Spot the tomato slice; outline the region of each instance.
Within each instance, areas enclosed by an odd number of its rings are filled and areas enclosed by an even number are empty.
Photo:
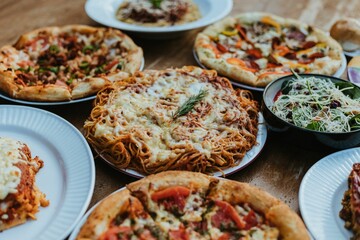
[[[130,236],[128,236],[132,234],[132,231],[130,227],[123,226],[119,227],[117,226],[111,228],[100,237],[100,240],[130,240]]]
[[[158,191],[152,194],[151,197],[152,200],[157,202],[157,201],[168,198],[172,198],[181,197],[179,196],[185,197],[185,198],[189,196],[191,192],[190,189],[182,186],[173,186],[175,187],[170,187],[163,190]]]
[[[262,52],[258,49],[249,49],[245,52],[248,54],[253,57],[257,59],[259,59],[263,57],[262,54]]]
[[[225,233],[221,235],[218,239],[219,240],[229,240],[231,236],[230,235],[229,233]]]
[[[154,237],[148,229],[146,229],[139,235],[139,239],[142,240],[155,240],[158,239]]]
[[[226,217],[230,218],[236,225],[239,229],[244,229],[246,225],[246,224],[236,211],[234,207],[227,202],[219,200],[215,200],[215,205],[219,207],[218,213],[219,212],[220,212],[224,213]]]
[[[252,210],[250,210],[248,214],[249,215],[247,215],[243,218],[246,223],[245,229],[247,230],[253,227],[258,225],[258,223],[255,212]]]
[[[190,238],[188,234],[185,230],[186,229],[181,228],[178,230],[170,230],[169,233],[169,240],[190,240]]]

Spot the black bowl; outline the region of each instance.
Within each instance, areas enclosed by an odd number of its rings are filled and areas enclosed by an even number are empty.
[[[278,79],[268,84],[264,91],[262,101],[262,107],[264,118],[268,127],[271,131],[285,133],[288,140],[294,142],[294,144],[298,144],[308,146],[315,146],[319,143],[337,149],[344,149],[354,147],[360,145],[360,129],[348,132],[338,133],[322,132],[299,127],[280,118],[271,111],[270,106],[273,104],[275,95],[280,91],[283,82],[296,78],[294,75],[289,75]],[[339,78],[317,74],[298,74],[302,77],[315,77],[325,79],[329,79],[334,82],[346,82],[351,84],[355,87],[360,89],[359,87],[349,82]]]

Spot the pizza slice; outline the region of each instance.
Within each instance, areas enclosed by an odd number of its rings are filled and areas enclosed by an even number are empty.
[[[223,179],[211,189],[207,196],[209,202],[210,200],[209,208],[205,216],[208,232],[212,239],[237,239],[241,238],[248,239],[269,239],[300,240],[309,239],[306,229],[300,219],[288,206],[269,194],[259,189],[248,184]]]
[[[45,194],[41,193],[35,184],[35,176],[39,169],[43,167],[43,161],[37,157],[33,158],[32,159],[29,147],[25,143],[6,137],[0,137],[0,218],[0,231],[2,231],[20,224],[24,223],[28,218],[32,219],[36,219],[36,214],[39,210],[39,206],[45,207],[49,205],[49,201],[45,199]]]
[[[338,215],[345,221],[345,228],[350,229],[354,232],[354,239],[360,238],[360,194],[359,190],[360,184],[360,163],[354,163],[352,169],[352,170],[348,178],[348,190],[344,194],[342,202],[343,207]]]
[[[210,185],[218,181],[207,176],[195,174],[189,172],[173,171],[169,171],[155,175],[151,175],[142,181],[129,184],[128,187],[133,195],[139,198],[150,213],[154,218],[154,220],[164,232],[168,232],[169,239],[183,239],[202,239],[205,230],[202,216],[204,215],[207,209],[205,205],[206,194]]]
[[[98,206],[96,208],[89,217],[89,221],[86,222],[81,229],[77,237],[78,240],[82,239],[107,240],[114,239],[118,240],[137,239],[148,240],[159,239],[165,239],[165,234],[154,222],[149,214],[145,210],[142,204],[137,198],[130,196],[130,191],[124,189],[115,193],[110,196]]]

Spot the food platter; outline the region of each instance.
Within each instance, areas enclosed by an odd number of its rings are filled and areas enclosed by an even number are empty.
[[[184,32],[190,30],[202,27],[210,24],[221,19],[230,13],[233,4],[232,0],[224,0],[220,1],[216,0],[193,0],[198,6],[202,16],[199,20],[181,25],[164,27],[145,27],[122,22],[115,18],[115,14],[120,4],[124,0],[105,0],[101,1],[93,0],[88,0],[85,5],[85,10],[88,16],[95,21],[106,26],[116,28],[134,33],[141,33],[140,37],[157,38],[168,38],[175,37]]]
[[[265,87],[256,87],[245,84],[243,84],[231,79],[229,79],[233,86],[236,87],[237,87],[250,90],[262,92],[265,90]],[[346,58],[344,54],[342,54],[341,57],[341,65],[339,69],[337,70],[333,76],[335,77],[339,77],[340,78],[345,71],[347,66],[347,62]],[[197,55],[195,49],[193,49],[193,54],[194,58],[199,66],[205,69],[209,69],[207,67],[200,62],[200,60]]]
[[[254,161],[258,156],[261,152],[265,144],[267,137],[267,129],[264,120],[263,115],[259,112],[259,120],[257,138],[257,142],[250,151],[248,151],[242,160],[238,165],[223,170],[223,172],[220,171],[212,173],[213,176],[222,177],[230,175],[235,173],[243,169]],[[130,169],[120,169],[114,165],[111,161],[106,158],[106,156],[102,155],[98,149],[94,149],[97,153],[99,157],[112,167],[118,171],[122,173],[126,174],[135,178],[141,178],[145,177],[145,175],[137,171]]]
[[[90,101],[96,98],[96,94],[89,96],[77,99],[66,101],[49,102],[43,101],[31,101],[13,98],[6,94],[2,92],[0,92],[0,98],[4,99],[11,102],[28,105],[39,106],[50,106],[63,105],[74,104],[82,102]],[[140,71],[143,70],[145,63],[144,57],[142,60],[141,68],[140,66]]]
[[[341,202],[344,193],[348,188],[347,184],[349,175],[351,171],[353,163],[359,162],[360,156],[360,148],[353,148],[334,153],[323,158],[310,168],[302,180],[299,193],[299,203],[302,216],[307,227],[315,239],[351,239],[352,233],[344,227],[344,222],[339,216],[339,212],[342,207]]]
[[[0,136],[10,137],[21,141],[27,143],[32,152],[33,156],[39,156],[44,162],[44,166],[39,172],[36,177],[36,183],[40,190],[46,194],[47,198],[50,202],[49,206],[45,208],[41,208],[37,215],[37,220],[30,220],[23,224],[0,233],[0,239],[32,239],[36,240],[59,239],[64,239],[71,231],[88,207],[93,192],[95,180],[95,168],[92,153],[86,141],[80,132],[68,122],[62,118],[49,112],[30,107],[6,105],[0,105]]]

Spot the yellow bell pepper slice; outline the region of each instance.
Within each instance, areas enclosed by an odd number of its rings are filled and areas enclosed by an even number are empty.
[[[279,33],[281,33],[281,28],[280,24],[275,21],[275,20],[268,16],[266,16],[262,18],[261,21],[262,22],[266,24],[270,25],[276,28],[277,33],[281,34]]]

